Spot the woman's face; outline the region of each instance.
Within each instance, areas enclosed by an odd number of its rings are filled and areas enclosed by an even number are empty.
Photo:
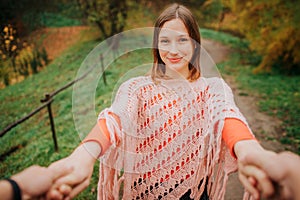
[[[166,66],[166,73],[172,76],[176,73],[186,78],[188,77],[189,73],[188,65],[193,55],[194,50],[194,46],[192,40],[189,36],[189,34],[184,24],[181,19],[174,19],[164,23],[159,34],[158,41],[159,54],[162,60]]]

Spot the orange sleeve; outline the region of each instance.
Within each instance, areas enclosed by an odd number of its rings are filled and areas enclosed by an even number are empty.
[[[234,146],[236,143],[237,142],[243,140],[252,140],[252,139],[256,140],[252,133],[250,131],[248,127],[241,121],[237,119],[233,118],[226,118],[222,132],[222,139],[223,139],[230,150],[231,155],[236,158],[236,156],[234,152]]]
[[[96,125],[95,125],[91,131],[82,142],[83,143],[89,142],[92,141],[97,142],[101,147],[101,153],[99,156],[103,155],[110,146],[112,144],[110,140],[110,134],[107,128],[106,123],[106,119],[100,119]],[[119,125],[120,127],[120,120],[118,116],[112,113],[110,113],[115,119]]]

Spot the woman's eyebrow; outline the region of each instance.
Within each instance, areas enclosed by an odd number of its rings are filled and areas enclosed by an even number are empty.
[[[159,38],[169,38],[166,36],[159,36]]]
[[[181,34],[177,36],[175,37],[189,37],[189,35],[187,34]],[[168,38],[168,36],[162,35],[163,36],[159,36],[159,38]]]
[[[176,36],[178,37],[189,37],[189,35],[187,34],[182,34],[180,35]]]

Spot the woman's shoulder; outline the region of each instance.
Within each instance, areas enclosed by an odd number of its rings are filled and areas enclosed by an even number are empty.
[[[204,83],[205,86],[206,84],[206,88],[210,90],[211,91],[215,92],[226,91],[230,91],[231,89],[230,87],[225,81],[222,77],[211,77],[209,78],[201,78]]]
[[[200,77],[200,80],[211,83],[217,82],[221,82],[219,81],[224,80],[220,77]]]
[[[205,78],[207,77],[203,77],[200,79],[209,85],[212,86],[216,86],[226,84],[226,83],[223,78],[219,77],[213,77]]]
[[[149,76],[137,76],[139,77],[134,77],[129,79],[125,81],[121,84],[120,89],[125,89],[136,90],[140,88],[145,87],[145,85],[148,85],[153,84],[153,81],[151,77]]]

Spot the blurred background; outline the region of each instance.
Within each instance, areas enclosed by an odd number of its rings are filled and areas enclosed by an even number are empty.
[[[226,60],[217,64],[218,68],[224,77],[233,81],[239,91],[238,95],[245,97],[249,104],[256,106],[258,111],[275,120],[265,120],[266,124],[272,124],[272,131],[258,130],[259,137],[265,140],[278,141],[283,149],[289,150],[300,154],[300,89],[299,85],[300,63],[300,3],[296,0],[193,0],[187,1],[155,0],[151,1],[141,0],[0,0],[0,130],[5,130],[10,124],[19,120],[41,105],[40,101],[45,95],[58,89],[74,79],[82,61],[95,46],[107,38],[123,31],[137,28],[153,26],[154,21],[165,7],[174,2],[187,6],[194,14],[199,24],[202,38],[222,44],[229,49]],[[0,139],[0,177],[5,177],[17,172],[33,164],[48,165],[52,162],[70,154],[80,141],[75,129],[72,117],[72,89],[70,88],[56,96],[51,108],[57,136],[58,152],[53,146],[53,138],[50,127],[51,123],[47,109],[42,109],[29,119],[8,131],[2,132]],[[122,57],[113,63],[106,73],[105,85],[101,80],[97,91],[97,112],[109,106],[111,93],[118,78],[134,65],[145,62],[151,62],[151,50],[144,49],[136,51]],[[93,178],[93,184],[78,197],[78,199],[93,199],[96,193],[97,169]],[[117,50],[117,44],[112,50]]]

